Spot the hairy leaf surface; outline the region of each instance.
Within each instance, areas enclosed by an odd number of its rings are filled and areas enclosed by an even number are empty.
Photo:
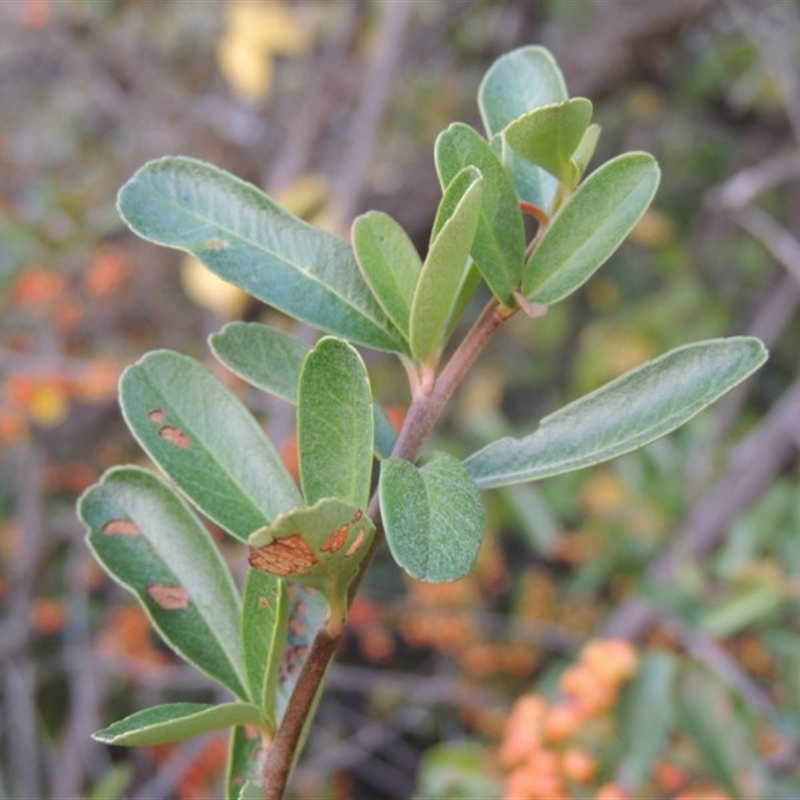
[[[469,457],[464,464],[480,488],[487,488],[539,479],[597,464],[641,447],[679,427],[751,374],[767,359],[767,353],[760,340],[750,337],[733,337],[696,343],[677,348],[633,370],[544,418],[534,433],[521,438],[503,438]]]

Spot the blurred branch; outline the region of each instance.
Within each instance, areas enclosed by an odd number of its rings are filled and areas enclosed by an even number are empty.
[[[674,37],[682,27],[703,17],[720,5],[720,0],[661,0],[657,3],[627,2],[620,8],[612,6],[603,12],[596,14],[581,33],[565,32],[565,41],[552,43],[554,54],[563,71],[572,94],[597,95],[634,71],[634,67],[644,58],[656,52],[653,46],[654,40]]]
[[[335,210],[339,227],[349,228],[371,161],[370,157],[375,147],[380,119],[387,103],[400,59],[411,13],[416,5],[411,2],[383,2],[380,7],[382,11],[381,25],[376,40],[372,44],[372,57],[369,64],[363,71],[363,90],[358,107],[353,117],[347,139],[349,145],[336,179],[334,189]]]

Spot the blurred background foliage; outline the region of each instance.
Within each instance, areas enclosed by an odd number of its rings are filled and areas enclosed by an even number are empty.
[[[668,348],[704,337],[753,332],[770,346],[771,361],[755,378],[672,437],[599,469],[490,494],[486,543],[472,577],[436,587],[402,579],[388,558],[378,560],[359,600],[292,791],[301,798],[450,798],[799,797],[800,793],[800,379],[800,5],[794,0],[395,0],[213,0],[8,0],[0,4],[0,797],[195,798],[219,796],[226,741],[213,735],[173,747],[113,750],[90,741],[90,732],[132,710],[167,700],[213,700],[213,688],[159,645],[140,610],[91,561],[73,510],[76,495],[115,462],[145,461],[121,423],[115,397],[119,371],[149,349],[166,346],[208,360],[205,337],[231,318],[286,320],[211,279],[198,265],[128,235],[114,209],[116,189],[147,159],[175,152],[206,159],[261,186],[297,214],[346,236],[353,216],[372,207],[394,215],[424,253],[439,192],[431,155],[435,135],[455,118],[478,124],[475,89],[493,59],[516,46],[537,42],[553,49],[573,94],[590,96],[603,129],[597,162],[627,149],[648,149],[660,160],[664,178],[654,205],[623,249],[589,285],[534,324],[513,318],[463,387],[439,436],[440,444],[463,456],[496,436],[530,428],[544,413]],[[291,461],[294,416],[229,377]],[[369,354],[377,395],[401,417],[408,397],[396,363]],[[238,575],[245,565],[240,550],[219,539]],[[603,638],[630,640],[633,649],[603,644]]]

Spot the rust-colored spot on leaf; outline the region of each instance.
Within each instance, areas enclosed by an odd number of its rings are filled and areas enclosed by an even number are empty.
[[[329,535],[321,547],[320,550],[327,553],[336,553],[345,543],[349,532],[350,526],[349,524],[344,524]]]
[[[116,535],[141,536],[141,531],[135,523],[129,520],[121,519],[113,519],[104,524],[101,530],[104,535]]]
[[[351,521],[351,525],[357,523],[363,517],[363,513],[360,509],[358,510],[357,510],[353,517]]]
[[[162,424],[166,421],[166,416],[164,412],[160,409],[154,409],[148,413],[148,418],[155,424]]]
[[[229,246],[227,241],[217,238],[211,238],[206,243],[207,248],[213,251],[219,251],[225,249]]]
[[[157,605],[166,610],[176,610],[189,608],[189,596],[187,590],[180,585],[152,584],[147,587],[147,592]]]
[[[293,534],[289,536],[275,539],[269,543],[260,547],[249,549],[248,561],[251,566],[274,575],[283,577],[305,573],[314,567],[318,562],[316,555],[300,534]]]
[[[159,437],[176,447],[183,449],[189,449],[192,443],[190,437],[177,427],[166,425],[161,427],[158,433]]]
[[[269,599],[263,596],[259,596],[258,600],[258,604],[259,608],[263,610],[267,610],[270,606]]]
[[[364,541],[366,534],[364,530],[360,530],[356,538],[350,546],[345,553],[345,558],[351,558],[360,548]]]

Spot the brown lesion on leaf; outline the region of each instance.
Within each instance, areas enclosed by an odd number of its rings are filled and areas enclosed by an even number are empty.
[[[191,439],[187,434],[177,427],[168,425],[163,425],[158,432],[159,437],[176,447],[183,449],[189,449],[192,443]]]
[[[211,238],[206,243],[206,247],[213,251],[219,251],[225,249],[229,246],[228,242],[222,239],[218,238]]]
[[[364,530],[360,530],[352,544],[349,547],[345,553],[345,558],[351,558],[361,547],[366,537],[366,533]]]
[[[187,590],[183,587],[179,585],[159,584],[152,584],[146,587],[147,593],[160,608],[167,610],[177,610],[189,608],[189,596]]]
[[[300,534],[293,534],[288,536],[274,539],[267,544],[256,548],[249,547],[248,561],[251,567],[282,577],[302,574],[309,571],[318,563],[318,559],[309,545]]]
[[[339,551],[345,543],[350,529],[350,524],[345,523],[330,534],[320,548],[321,552],[330,553],[335,553]]]
[[[137,536],[143,535],[140,529],[133,521],[124,519],[111,519],[102,526],[101,531],[104,535],[114,535]]]
[[[154,409],[148,413],[148,417],[152,423],[160,425],[166,421],[166,415],[163,410],[159,409]]]

